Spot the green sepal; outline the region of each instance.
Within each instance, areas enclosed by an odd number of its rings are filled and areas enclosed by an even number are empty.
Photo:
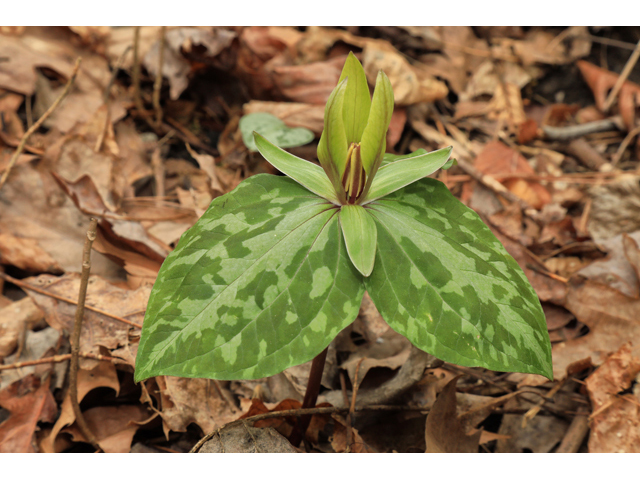
[[[446,164],[441,167],[442,170],[447,170],[458,164],[458,163],[457,159],[453,158],[452,158],[448,160]]]
[[[368,122],[363,132],[361,142],[361,147],[363,166],[368,176],[374,175],[381,162],[385,151],[386,143],[386,135],[390,122],[393,111],[394,103],[393,93],[390,81],[384,72],[380,71],[378,74],[372,101]]]
[[[333,338],[356,318],[364,291],[362,277],[350,261],[340,228],[337,207],[312,194],[289,178],[263,174],[250,177],[231,192],[216,198],[198,222],[182,236],[176,248],[163,263],[149,299],[136,359],[135,382],[159,375],[221,379],[253,379],[274,375],[289,367],[311,360],[326,348]]]
[[[451,154],[452,147],[447,147],[436,151],[417,156],[409,156],[406,158],[392,162],[380,168],[372,182],[371,187],[361,202],[363,205],[369,203],[375,199],[383,197],[431,174],[447,163]]]
[[[346,144],[359,143],[368,120],[371,106],[371,98],[365,73],[363,67],[351,51],[346,60],[340,77],[338,83],[342,82],[346,78],[348,78],[343,107],[343,115],[346,137]]]
[[[366,277],[370,275],[374,267],[377,239],[377,232],[374,220],[363,207],[356,205],[345,205],[341,207],[339,218],[347,249],[350,258],[353,264],[360,273]]]
[[[499,371],[510,371],[540,374],[552,379],[551,347],[544,314],[537,296],[520,267],[477,215],[455,198],[441,182],[427,177],[368,205],[367,209],[375,219],[378,237],[376,261],[372,274],[364,279],[367,290],[380,313],[392,328],[409,339],[415,346],[445,361],[465,366],[477,366]]]
[[[258,133],[254,132],[255,143],[258,149],[265,159],[276,168],[312,192],[324,198],[337,205],[339,202],[335,191],[324,170],[320,167],[312,163],[293,155],[274,145]]]

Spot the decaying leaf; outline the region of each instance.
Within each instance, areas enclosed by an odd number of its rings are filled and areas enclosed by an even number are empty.
[[[10,417],[0,424],[0,453],[31,453],[36,451],[35,444],[33,437],[39,421],[52,422],[55,418],[57,411],[56,403],[51,393],[49,383],[50,376],[44,382],[34,375],[29,375],[0,391],[0,406],[10,412]]]
[[[640,369],[640,358],[632,353],[631,346],[627,343],[606,359],[602,365],[585,381],[593,407],[593,411],[590,418],[591,433],[589,439],[589,452],[594,453],[620,453],[640,451],[640,384],[638,384]]]
[[[456,385],[459,377],[455,377],[444,388],[436,400],[427,417],[425,434],[427,453],[477,453],[481,431],[468,435],[457,414],[456,405]]]
[[[298,451],[281,435],[275,430],[271,428],[255,428],[243,423],[239,423],[222,429],[202,446],[197,453],[297,453]]]

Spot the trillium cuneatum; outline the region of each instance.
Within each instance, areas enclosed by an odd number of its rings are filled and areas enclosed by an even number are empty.
[[[264,158],[287,176],[256,175],[242,182],[234,191],[215,199],[200,220],[187,232],[163,264],[149,300],[136,361],[135,381],[158,375],[234,379],[258,378],[276,374],[288,367],[309,361],[323,351],[338,333],[355,320],[365,289],[388,324],[419,348],[449,362],[498,370],[537,373],[552,378],[550,343],[542,308],[524,273],[479,217],[455,198],[441,182],[425,177],[450,164],[451,148],[400,157],[385,154],[387,133],[393,109],[393,91],[387,75],[379,71],[372,98],[363,68],[353,54],[349,55],[338,83],[325,108],[324,129],[318,145],[319,166],[288,153],[254,132],[255,145]]]

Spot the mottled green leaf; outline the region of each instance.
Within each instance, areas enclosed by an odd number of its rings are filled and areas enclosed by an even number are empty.
[[[383,71],[379,71],[377,78],[370,111],[368,122],[362,134],[361,146],[361,150],[363,166],[368,175],[374,174],[378,167],[384,154],[386,143],[386,135],[390,122],[393,111],[394,103],[393,93],[390,81]]]
[[[255,133],[255,142],[258,149],[266,160],[279,170],[314,193],[336,204],[339,204],[335,191],[324,170],[320,167],[312,163],[291,154],[272,144],[260,135]]]
[[[374,267],[377,234],[374,220],[363,207],[356,205],[344,205],[341,209],[339,217],[341,226],[349,256],[354,265],[362,275],[366,277],[370,275]]]
[[[368,120],[371,104],[371,98],[365,73],[363,67],[353,53],[354,52],[350,52],[345,63],[340,77],[338,83],[342,82],[345,78],[348,78],[343,107],[343,115],[347,145],[360,142],[361,137]]]
[[[243,116],[239,122],[239,126],[245,146],[251,151],[256,151],[258,150],[254,141],[253,132],[257,132],[273,144],[282,148],[289,148],[304,145],[314,140],[314,133],[308,129],[300,127],[292,128],[287,126],[283,121],[271,114],[264,112],[257,112]]]
[[[393,162],[380,168],[372,182],[371,187],[362,202],[364,204],[385,196],[431,174],[447,163],[451,153],[452,147],[448,147],[436,151],[417,156],[408,157],[404,159]]]
[[[288,367],[309,361],[321,352],[341,330],[350,324],[357,315],[364,290],[362,278],[350,261],[341,235],[337,207],[314,195],[288,178],[269,175],[257,175],[244,181],[232,192],[215,199],[202,217],[181,239],[177,247],[165,260],[150,296],[136,360],[135,381],[159,375],[224,379],[250,379],[273,375]]]
[[[479,366],[499,371],[513,371],[540,374],[552,378],[551,348],[544,315],[536,294],[518,265],[477,215],[452,196],[442,183],[432,179],[424,179],[367,206],[377,223],[378,245],[374,271],[364,280],[367,290],[382,316],[393,329],[404,335],[416,346],[446,361],[466,366]]]

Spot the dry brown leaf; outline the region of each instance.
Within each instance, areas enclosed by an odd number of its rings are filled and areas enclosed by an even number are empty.
[[[561,379],[566,376],[568,367],[572,364],[589,358],[593,365],[601,365],[609,354],[618,350],[629,339],[640,338],[640,302],[638,298],[629,297],[608,286],[575,276],[570,279],[564,306],[575,315],[578,320],[589,327],[589,334],[563,343],[553,345],[552,353],[555,379]],[[632,346],[632,356],[640,356],[640,343]]]
[[[637,175],[625,174],[621,172],[613,182],[591,188],[589,192],[592,205],[589,217],[588,230],[593,239],[598,243],[622,233],[630,233],[640,231],[640,186]]]
[[[602,111],[607,97],[619,78],[619,75],[594,65],[585,61],[578,61],[577,64],[586,82],[592,90],[598,108]],[[618,95],[618,104],[619,110],[627,129],[632,130],[635,126],[635,109],[640,103],[640,85],[627,80],[623,84]]]
[[[496,449],[496,453],[549,453],[562,440],[569,426],[568,422],[553,416],[536,416],[528,421],[526,428],[522,428],[522,415],[505,414],[502,421],[498,434],[503,435],[508,438],[498,439]]]
[[[637,244],[640,239],[640,230],[629,235],[623,234],[598,242],[599,246],[608,252],[607,258],[595,261],[578,271],[581,276],[616,289],[627,296],[636,297],[640,295],[640,291],[638,271],[640,264],[638,260],[639,250]]]
[[[18,340],[22,332],[32,328],[36,323],[44,317],[43,313],[28,296],[4,307],[0,307],[0,358],[9,355],[14,351],[18,344]]]
[[[493,141],[486,144],[475,160],[474,165],[479,171],[486,175],[491,175],[509,173],[528,174],[535,175],[535,170],[531,167],[522,154],[499,141]],[[551,201],[551,195],[539,182],[517,178],[500,181],[510,191],[527,202],[535,208],[539,209]]]
[[[393,88],[395,104],[399,106],[403,106],[426,102],[432,102],[447,97],[448,89],[444,83],[434,78],[426,69],[422,68],[420,64],[412,65],[394,48],[388,42],[376,41],[368,41],[364,48],[363,55],[363,66],[370,84],[374,85],[379,70],[383,70],[389,78]]]
[[[77,383],[78,387],[77,394],[78,402],[81,402],[87,393],[97,388],[103,387],[112,388],[118,394],[120,390],[120,386],[116,370],[114,365],[108,362],[99,362],[96,367],[90,370],[78,369]],[[69,395],[67,394],[62,404],[60,414],[49,435],[41,440],[40,447],[44,453],[57,453],[55,448],[56,442],[56,438],[64,427],[73,423],[76,418],[71,403]]]
[[[143,323],[143,318],[151,288],[150,286],[143,286],[136,290],[127,290],[119,288],[96,276],[91,276],[88,284],[86,304],[139,324]],[[101,346],[111,350],[128,345],[131,326],[110,317],[85,309],[83,327],[80,342],[80,351],[99,354]],[[44,312],[47,322],[58,331],[70,333],[73,329],[76,306],[33,291],[28,291],[29,295]],[[27,283],[77,302],[80,280],[80,274],[67,274],[61,277],[54,277],[50,275],[42,275],[25,279]],[[86,367],[95,365],[97,360],[80,359],[80,365]]]
[[[168,30],[165,35],[165,46],[162,70],[162,75],[169,79],[171,100],[176,100],[187,87],[189,82],[189,75],[192,69],[190,59],[196,60],[202,63],[211,61],[230,45],[236,37],[236,33],[230,30],[219,27],[181,27]],[[160,49],[160,43],[156,36],[156,41],[150,48],[143,58],[143,66],[155,77],[158,72],[158,61]]]
[[[636,453],[640,451],[640,388],[637,384],[632,392],[622,393],[630,388],[640,372],[640,358],[632,355],[630,344],[626,342],[619,350],[609,357],[605,361],[596,371],[587,378],[586,384],[593,407],[593,412],[590,418],[591,433],[589,439],[589,452],[594,453],[620,453],[631,452]]]
[[[32,272],[38,272],[61,273],[63,272],[58,263],[44,250],[39,245],[35,239],[17,237],[9,233],[0,233],[0,263],[7,265],[11,265],[24,270]]]
[[[351,427],[352,440],[348,446],[347,441],[347,431],[348,427],[346,421],[342,416],[335,414],[331,416],[334,420],[334,431],[333,435],[330,439],[332,447],[336,453],[343,453],[347,452],[356,453],[376,453],[376,451],[362,439],[357,429]]]
[[[267,406],[259,399],[251,399],[251,405],[247,412],[243,414],[240,418],[248,418],[253,416],[270,412],[279,411],[300,409],[302,405],[300,401],[291,399],[286,399],[271,407]],[[279,417],[277,418],[260,420],[252,424],[256,427],[262,428],[269,427],[273,428],[285,437],[289,437],[298,421],[298,417]]]
[[[427,417],[426,423],[425,436],[427,448],[426,453],[477,453],[481,431],[468,435],[457,414],[456,385],[459,377],[454,377],[444,388],[436,400]]]
[[[284,121],[287,126],[292,127],[303,127],[308,129],[318,136],[321,134],[324,127],[324,106],[309,104],[290,102],[271,102],[255,100],[251,101],[243,105],[243,114],[246,115],[251,113],[264,112],[269,113]]]
[[[33,437],[39,421],[50,422],[54,421],[57,411],[56,403],[51,393],[49,386],[50,376],[43,382],[34,375],[29,375],[0,391],[0,406],[10,412],[10,417],[0,424],[0,453],[35,453],[35,442]]]
[[[273,429],[269,428],[255,428],[242,423],[223,428],[214,436],[209,440],[203,444],[197,453],[297,453],[298,451],[281,435]]]
[[[94,435],[99,445],[105,453],[129,453],[133,438],[141,423],[146,422],[150,417],[146,408],[140,405],[119,405],[115,406],[103,406],[92,408],[82,413],[89,429]],[[82,442],[89,443],[77,425],[73,425],[62,430],[61,433],[67,433],[71,435],[74,442]]]
[[[196,378],[162,377],[155,377],[159,388],[161,409],[160,414],[163,420],[163,426],[166,436],[170,431],[179,432],[185,432],[190,423],[195,423],[207,434],[236,419],[238,412],[236,407],[228,402],[217,387],[215,380]]]

